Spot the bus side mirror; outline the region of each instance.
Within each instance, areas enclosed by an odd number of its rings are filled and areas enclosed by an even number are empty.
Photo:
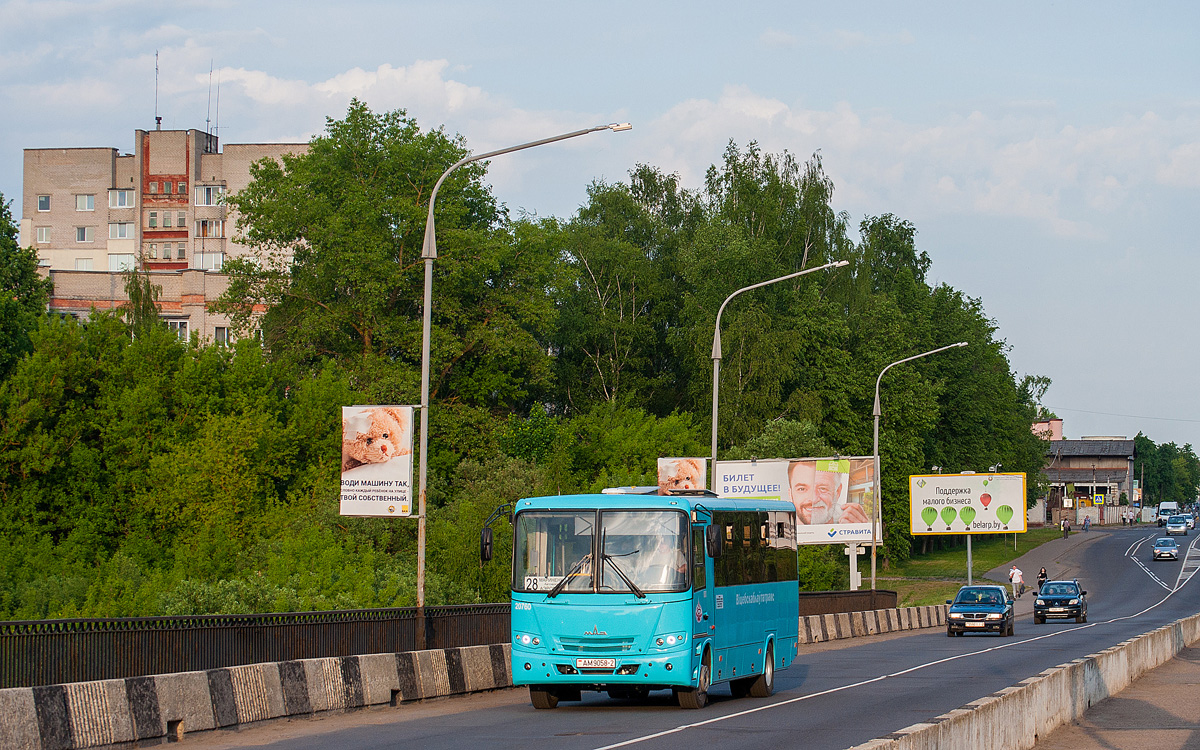
[[[491,527],[484,527],[481,532],[480,540],[481,562],[487,562],[491,560],[493,556],[493,533]]]
[[[721,556],[722,546],[721,533],[722,527],[715,525],[709,525],[706,529],[706,550],[709,557],[715,560]]]

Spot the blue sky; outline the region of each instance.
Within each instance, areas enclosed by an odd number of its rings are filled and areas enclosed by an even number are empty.
[[[919,246],[933,257],[931,277],[981,299],[1008,345],[1015,370],[1054,380],[1044,402],[1065,419],[1066,435],[1134,435],[1140,430],[1156,441],[1194,442],[1200,429],[1200,400],[1196,396],[1199,254],[1192,220],[1200,197],[1200,6],[1188,3],[851,3],[573,2],[191,2],[25,0],[0,4],[0,191],[20,209],[22,148],[108,145],[129,152],[134,128],[153,128],[155,50],[159,52],[158,108],[166,128],[204,128],[206,117],[217,119],[223,142],[302,141],[321,130],[326,116],[340,117],[352,95],[379,111],[404,108],[423,125],[462,134],[474,151],[489,150],[595,124],[628,120],[634,131],[603,133],[496,159],[488,176],[502,202],[542,216],[573,214],[592,179],[621,180],[636,163],[649,163],[696,187],[730,139],[806,158],[818,150],[836,186],[834,207],[852,219],[891,212],[916,224]],[[209,66],[221,100],[209,95]]]

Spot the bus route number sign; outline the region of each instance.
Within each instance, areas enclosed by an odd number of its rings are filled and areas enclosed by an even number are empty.
[[[554,588],[563,578],[562,576],[524,576],[524,587],[526,591],[547,591]]]

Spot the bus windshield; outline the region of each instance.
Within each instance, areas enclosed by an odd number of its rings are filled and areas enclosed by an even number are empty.
[[[646,593],[686,590],[688,583],[688,523],[686,515],[677,511],[635,510],[529,511],[518,514],[515,544],[513,590],[519,592],[544,592],[556,595],[563,592],[630,593],[642,596]]]

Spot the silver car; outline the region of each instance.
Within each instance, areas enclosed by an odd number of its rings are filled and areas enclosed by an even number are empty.
[[[1186,536],[1188,535],[1188,530],[1187,517],[1183,515],[1173,515],[1167,520],[1165,532],[1168,536],[1179,534]]]
[[[1178,546],[1175,540],[1171,538],[1158,538],[1152,548],[1153,560],[1165,559],[1178,560]]]

